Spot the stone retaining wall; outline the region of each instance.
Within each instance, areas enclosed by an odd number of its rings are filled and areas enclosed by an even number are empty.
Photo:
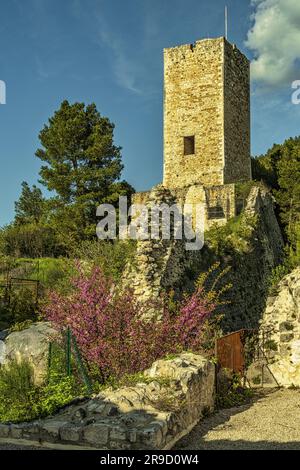
[[[300,267],[283,278],[277,287],[277,292],[272,294],[268,299],[266,309],[261,324],[261,331],[265,336],[265,348],[268,360],[268,364],[269,368],[279,385],[287,387],[291,386],[300,387]]]
[[[215,376],[215,368],[213,364],[203,357],[190,353],[184,353],[173,359],[156,361],[151,368],[144,372],[145,382],[141,382],[133,387],[124,387],[117,390],[107,390],[88,400],[83,400],[67,407],[54,416],[44,420],[18,424],[0,424],[0,442],[19,442],[51,447],[66,447],[72,445],[80,448],[117,449],[169,449],[184,435],[188,433],[198,422],[203,416],[213,410],[214,404]]]

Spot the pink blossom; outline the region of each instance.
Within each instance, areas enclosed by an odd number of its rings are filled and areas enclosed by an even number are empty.
[[[182,301],[176,313],[171,315],[166,308],[160,321],[143,319],[141,314],[142,308],[130,291],[120,294],[116,292],[112,283],[103,274],[99,268],[94,268],[90,275],[84,274],[79,264],[78,274],[72,281],[73,290],[72,294],[66,297],[55,292],[49,293],[49,301],[45,309],[45,315],[60,331],[69,326],[76,339],[81,353],[88,365],[96,366],[105,380],[110,376],[120,377],[125,374],[138,372],[150,366],[153,361],[168,354],[177,352],[183,349],[198,350],[201,346],[201,331],[204,321],[213,313],[215,306],[206,299],[201,289]]]

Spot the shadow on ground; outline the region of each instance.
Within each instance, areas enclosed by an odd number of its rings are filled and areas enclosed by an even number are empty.
[[[260,417],[260,413],[255,412],[253,415],[253,431],[246,421],[243,427],[243,420],[239,416],[237,420],[230,419],[246,412],[251,409],[257,403],[260,409],[266,408],[267,403],[272,403],[272,395],[277,396],[280,391],[277,387],[277,389],[270,389],[256,390],[253,398],[248,404],[228,409],[222,409],[217,411],[213,414],[200,422],[192,431],[189,435],[181,439],[176,445],[174,449],[179,450],[300,450],[300,429],[299,432],[299,440],[296,440],[283,437],[276,441],[275,432],[272,439],[272,429],[269,422],[265,424],[269,427],[268,439],[264,439],[256,433],[259,420],[261,420],[261,428],[263,431],[264,423],[264,416]],[[293,433],[295,429],[291,424],[276,423],[277,428],[279,426],[288,433],[290,429]],[[248,428],[249,440],[237,437],[238,433],[238,426],[242,426],[243,435]],[[277,413],[275,408],[272,414],[276,419]],[[224,434],[224,438],[220,439],[218,434]]]

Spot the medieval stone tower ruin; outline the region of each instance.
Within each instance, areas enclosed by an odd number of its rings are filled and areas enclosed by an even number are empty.
[[[196,183],[207,186],[220,185],[250,180],[250,100],[249,61],[238,49],[223,38],[199,40],[194,44],[165,49],[164,54],[164,176],[163,183],[165,187],[172,188],[186,187]]]
[[[159,190],[170,191],[177,203],[203,204],[205,208],[205,227],[218,223],[224,223],[236,214],[235,183],[251,180],[250,137],[250,62],[237,48],[222,37],[213,39],[202,39],[193,44],[164,49],[164,168],[163,183]],[[150,191],[134,195],[134,203],[145,203],[154,197]]]

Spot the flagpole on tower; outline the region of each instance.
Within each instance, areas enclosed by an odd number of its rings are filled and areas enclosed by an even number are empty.
[[[227,41],[228,38],[228,9],[226,5],[225,7],[225,37]]]

